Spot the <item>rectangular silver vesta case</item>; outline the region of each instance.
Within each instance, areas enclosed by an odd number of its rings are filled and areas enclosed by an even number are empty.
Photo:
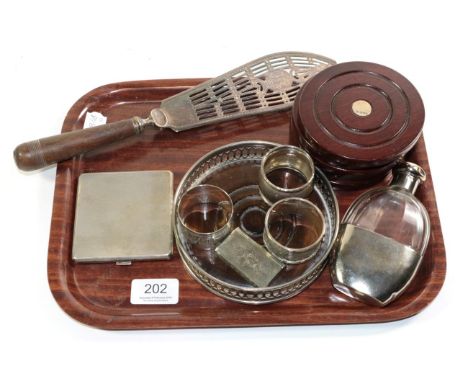
[[[166,259],[170,258],[172,250],[172,229],[171,224],[172,208],[173,174],[169,171],[134,171],[124,172],[85,173],[79,176],[73,240],[72,259],[78,262],[126,262],[136,260],[145,260]]]

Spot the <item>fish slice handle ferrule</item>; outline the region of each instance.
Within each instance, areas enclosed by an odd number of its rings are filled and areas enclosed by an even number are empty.
[[[125,139],[132,136],[141,134],[144,129],[149,126],[154,126],[154,122],[151,118],[145,119],[138,117],[131,117],[133,118],[84,129],[65,133],[23,143],[16,147],[14,151],[14,157],[17,167],[24,171],[29,171],[36,170],[67,159],[113,142]]]

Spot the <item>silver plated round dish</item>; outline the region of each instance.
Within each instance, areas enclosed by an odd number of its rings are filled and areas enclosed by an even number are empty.
[[[201,248],[193,244],[186,238],[174,214],[174,233],[179,253],[187,270],[196,280],[213,293],[229,300],[249,304],[262,304],[280,301],[294,296],[303,290],[319,276],[325,265],[338,232],[339,220],[339,209],[337,200],[331,185],[318,167],[315,174],[313,191],[307,199],[317,205],[325,219],[325,233],[317,253],[307,262],[297,265],[287,265],[267,287],[255,287],[243,278],[217,256],[214,250]],[[258,184],[258,177],[262,159],[269,150],[278,146],[279,144],[261,141],[245,141],[226,145],[218,148],[207,154],[194,164],[181,181],[175,195],[174,204],[176,209],[182,195],[192,187],[203,184],[210,184],[221,188],[228,193],[232,200],[234,208],[232,221],[233,229],[240,227],[245,234],[263,246],[263,231],[265,216],[269,208],[260,195]]]

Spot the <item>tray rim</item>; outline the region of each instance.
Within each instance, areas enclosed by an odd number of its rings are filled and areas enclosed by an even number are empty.
[[[64,244],[54,237],[54,229],[63,232],[67,229],[66,216],[74,212],[74,205],[70,208],[60,211],[57,204],[61,201],[69,202],[75,192],[66,187],[66,182],[70,180],[72,173],[78,170],[82,159],[77,157],[57,165],[47,264],[47,270],[49,287],[54,298],[60,307],[72,318],[81,323],[103,329],[162,329],[185,328],[242,327],[338,324],[355,324],[389,322],[408,318],[419,313],[434,300],[443,286],[446,274],[446,253],[440,223],[430,169],[428,164],[428,179],[431,186],[430,191],[434,199],[434,213],[437,221],[433,228],[437,230],[439,251],[436,255],[438,259],[438,267],[434,266],[430,274],[429,281],[437,278],[438,282],[430,283],[406,305],[389,315],[382,311],[348,315],[341,312],[327,312],[327,318],[319,317],[309,312],[303,314],[303,320],[286,320],[282,311],[275,311],[269,312],[270,319],[264,322],[252,321],[235,321],[226,323],[214,318],[210,324],[183,323],[176,320],[162,325],[153,321],[147,317],[142,317],[138,324],[131,323],[126,314],[109,314],[101,309],[90,310],[85,304],[74,296],[70,291],[66,274],[60,271],[60,267],[53,263],[51,253],[55,250],[60,253],[64,251]],[[82,113],[100,97],[110,93],[116,93],[129,89],[148,88],[169,89],[179,91],[199,83],[205,79],[188,78],[184,79],[162,79],[129,81],[112,83],[100,86],[90,91],[77,100],[72,106],[66,115],[62,128],[62,132],[77,130],[82,126],[77,123]],[[418,144],[427,158],[423,135]],[[64,194],[60,195],[62,188],[66,188]],[[249,306],[253,308],[259,306]]]

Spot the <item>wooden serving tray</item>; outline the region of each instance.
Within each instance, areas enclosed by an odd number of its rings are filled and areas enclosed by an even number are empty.
[[[352,300],[332,288],[328,267],[318,279],[299,295],[283,302],[260,306],[251,306],[228,301],[211,293],[188,275],[174,246],[174,257],[168,261],[134,262],[130,267],[111,264],[76,264],[71,259],[77,181],[80,174],[87,172],[153,170],[171,170],[174,174],[174,187],[177,187],[183,175],[196,160],[216,147],[232,142],[247,140],[265,140],[289,144],[289,113],[283,112],[238,120],[179,133],[168,130],[147,130],[140,136],[129,139],[59,164],[57,170],[48,257],[48,275],[50,288],[58,304],[72,317],[85,324],[106,329],[140,329],[206,327],[234,327],[317,324],[371,323],[398,320],[417,314],[435,298],[443,285],[446,269],[445,252],[426,149],[422,137],[408,158],[421,165],[428,172],[428,180],[419,189],[417,195],[427,208],[430,215],[432,227],[431,238],[421,268],[407,291],[394,303],[384,308],[371,307]],[[202,81],[198,79],[181,79],[128,82],[107,85],[96,89],[85,95],[71,108],[64,122],[62,132],[81,129],[87,112],[98,111],[108,117],[108,123],[136,115],[147,117],[150,110],[158,105],[160,101]],[[179,303],[175,305],[131,305],[130,300],[131,280],[145,278],[177,278],[180,283]],[[338,192],[341,214],[361,191],[354,192]]]

